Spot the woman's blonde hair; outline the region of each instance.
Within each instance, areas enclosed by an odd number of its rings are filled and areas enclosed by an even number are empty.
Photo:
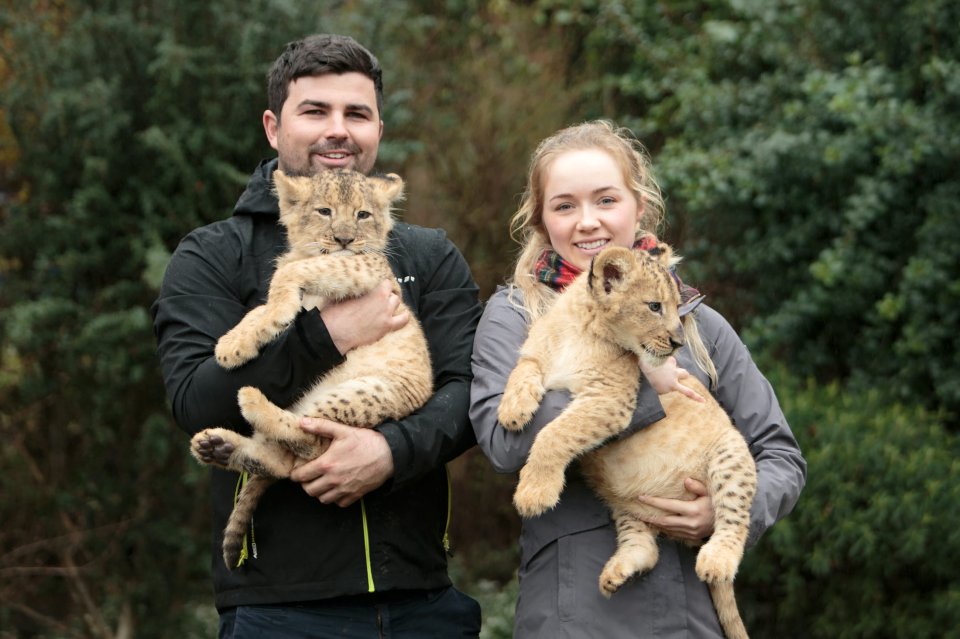
[[[541,316],[551,305],[558,293],[536,279],[535,266],[543,251],[552,248],[543,221],[545,178],[554,160],[563,153],[596,149],[607,153],[621,169],[625,185],[632,191],[642,212],[635,229],[636,239],[647,233],[657,233],[664,221],[664,203],[660,188],[654,175],[649,155],[640,141],[627,129],[606,120],[595,120],[564,128],[541,142],[531,157],[526,187],[518,209],[511,219],[510,226],[511,237],[522,247],[509,285],[521,293],[523,306],[532,321]],[[698,366],[708,373],[712,382],[716,384],[716,373],[691,314],[684,319],[687,342]]]

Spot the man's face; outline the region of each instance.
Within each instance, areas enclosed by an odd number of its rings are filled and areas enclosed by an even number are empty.
[[[367,174],[374,165],[383,128],[378,110],[373,80],[360,73],[351,72],[343,74],[326,74],[319,76],[304,76],[291,82],[279,119],[269,110],[263,114],[263,125],[270,145],[278,152],[279,166],[285,173],[308,175],[330,168],[348,168]]]

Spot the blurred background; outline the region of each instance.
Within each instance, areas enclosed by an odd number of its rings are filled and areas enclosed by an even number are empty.
[[[517,250],[507,231],[535,144],[562,126],[602,116],[631,128],[651,150],[667,200],[666,238],[685,256],[681,274],[731,320],[772,380],[809,463],[809,481],[796,510],[748,553],[736,582],[740,607],[753,637],[960,637],[960,356],[960,4],[953,0],[489,0],[206,0],[3,0],[0,4],[0,637],[188,638],[214,636],[206,472],[188,457],[186,436],[173,425],[162,387],[148,310],[171,252],[189,229],[227,216],[258,159],[271,155],[259,121],[266,104],[264,74],[285,43],[312,32],[348,33],[373,50],[385,67],[386,131],[378,166],[407,178],[406,221],[445,228],[467,258],[485,297],[506,277]],[[518,521],[509,502],[515,477],[495,475],[475,449],[452,464],[455,486],[452,571],[458,586],[484,602],[484,638],[509,637],[516,586]]]

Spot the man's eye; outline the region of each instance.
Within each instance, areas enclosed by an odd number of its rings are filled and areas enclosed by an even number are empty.
[[[332,213],[331,209],[329,208],[318,208],[317,207],[316,212],[322,216],[327,217],[329,217]]]
[[[363,220],[372,217],[372,213],[368,211],[362,210],[361,210],[357,212],[356,216],[358,220]]]

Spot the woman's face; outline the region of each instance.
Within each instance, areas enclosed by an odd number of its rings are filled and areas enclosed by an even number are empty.
[[[585,271],[594,256],[607,246],[632,246],[635,240],[637,226],[642,210],[633,192],[626,186],[621,169],[609,154],[599,149],[568,151],[558,155],[546,169],[544,184],[542,220],[552,247],[564,260]]]

